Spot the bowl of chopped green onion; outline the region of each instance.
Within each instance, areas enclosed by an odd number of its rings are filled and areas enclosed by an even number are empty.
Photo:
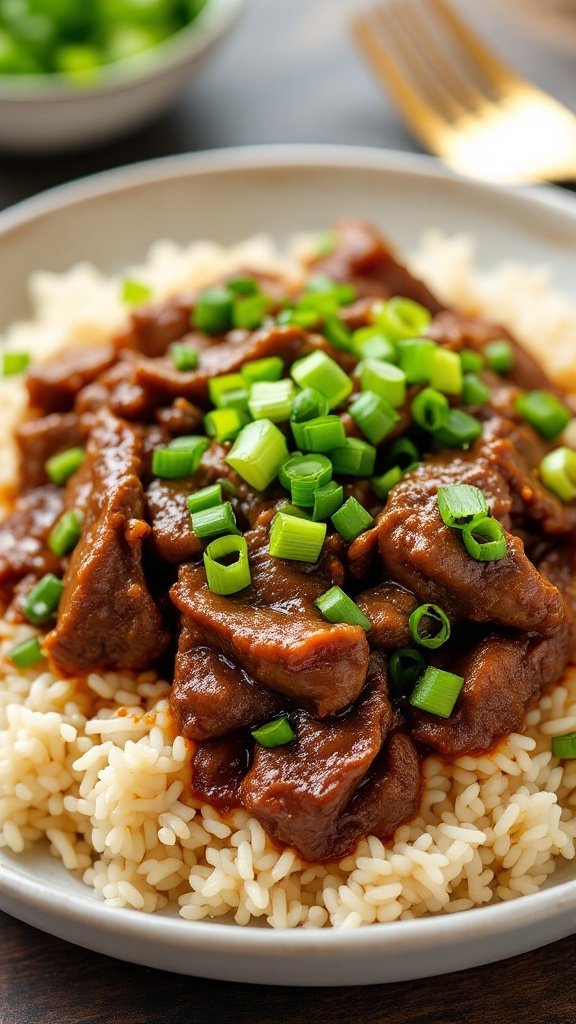
[[[205,59],[234,22],[246,0],[61,0],[0,0],[0,147],[19,152],[51,152],[101,143],[134,128],[163,111],[204,63]]]

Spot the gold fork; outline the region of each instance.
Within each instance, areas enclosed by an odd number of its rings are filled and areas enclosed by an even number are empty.
[[[353,18],[352,33],[381,84],[388,89],[414,132],[430,150],[438,154],[456,171],[476,178],[509,183],[524,183],[576,179],[576,116],[555,99],[515,73],[493,54],[443,0],[388,0]]]

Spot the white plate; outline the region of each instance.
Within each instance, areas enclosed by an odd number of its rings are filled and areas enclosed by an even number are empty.
[[[77,260],[89,258],[110,272],[139,259],[150,242],[165,236],[184,241],[204,237],[227,243],[264,229],[282,240],[295,230],[326,227],[345,215],[373,219],[403,250],[413,247],[421,230],[427,226],[475,233],[484,266],[508,257],[550,265],[560,286],[576,299],[576,203],[571,197],[547,190],[521,193],[453,178],[430,159],[359,149],[293,146],[237,150],[168,159],[109,173],[49,193],[0,215],[0,265],[3,271],[0,328],[26,312],[25,280],[33,269],[65,270]],[[447,916],[372,926],[353,931],[275,931],[208,922],[190,923],[169,915],[148,916],[103,905],[79,882],[69,876],[42,848],[19,858],[0,854],[0,907],[28,923],[98,952],[154,967],[224,980],[291,985],[346,985],[398,981],[450,972],[519,954],[571,934],[576,922],[576,883],[573,866],[564,864],[544,891],[510,902]]]

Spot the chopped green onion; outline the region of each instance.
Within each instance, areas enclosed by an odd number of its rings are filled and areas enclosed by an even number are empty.
[[[281,432],[270,420],[262,419],[248,424],[243,428],[236,439],[230,452],[226,458],[226,462],[235,469],[248,484],[258,490],[264,490],[275,478],[281,465],[288,457],[288,450],[285,437]]]
[[[490,369],[500,374],[506,374],[512,370],[515,362],[514,351],[510,342],[504,339],[498,339],[487,343],[482,350],[489,368]]]
[[[405,374],[407,384],[426,383],[430,381],[432,370],[432,362],[437,346],[434,341],[426,339],[410,338],[398,342],[397,348],[399,365]]]
[[[190,514],[214,507],[222,503],[223,498],[222,493],[222,483],[216,483],[216,484],[205,487],[190,495],[186,499],[187,506]]]
[[[306,510],[291,503],[292,502],[284,501],[281,505],[277,506],[276,511],[295,517],[309,520],[312,518]]]
[[[190,435],[175,438],[168,447],[156,449],[153,454],[152,461],[152,471],[154,475],[164,479],[179,479],[187,476],[191,476],[197,471],[204,453],[209,446],[209,442],[206,437]]]
[[[374,444],[378,444],[387,436],[397,423],[400,417],[387,401],[372,391],[363,391],[349,407],[349,412],[359,428],[368,440]]]
[[[359,364],[361,391],[372,391],[384,399],[394,408],[398,407],[404,404],[406,396],[406,377],[403,371],[392,364],[372,359],[368,359]]]
[[[351,379],[337,363],[323,352],[318,350],[300,360],[296,361],[291,368],[291,376],[301,388],[313,387],[322,393],[328,401],[330,409],[335,408],[343,402],[351,392],[353,387]]]
[[[291,420],[291,428],[297,445],[304,451],[321,452],[331,452],[344,446],[346,442],[346,433],[341,419],[336,415],[327,415],[314,418],[301,423]]]
[[[431,313],[419,303],[404,297],[395,297],[384,303],[377,313],[376,322],[383,327],[390,338],[394,341],[410,338],[417,338],[424,332],[431,322]]]
[[[208,586],[211,592],[223,596],[228,596],[248,587],[251,581],[247,542],[243,536],[229,535],[214,539],[206,548],[203,556]],[[227,559],[236,554],[236,559],[228,564],[222,564],[221,559]]]
[[[231,279],[226,282],[226,288],[236,295],[247,296],[256,295],[259,291],[259,285],[257,280],[250,276],[238,276]]]
[[[483,357],[480,353],[473,350],[464,348],[460,352],[461,363],[463,372],[479,373],[483,369],[485,361]]]
[[[343,504],[344,496],[343,486],[332,480],[317,488],[314,493],[314,503],[312,517],[314,521],[322,521],[331,517]]]
[[[280,467],[279,478],[282,485],[290,489],[292,502],[297,505],[310,506],[314,505],[316,489],[329,481],[332,475],[332,464],[326,456],[318,454],[300,455],[295,453]]]
[[[392,652],[389,661],[389,673],[394,692],[398,695],[408,695],[426,668],[426,662],[421,652],[413,648],[404,647]]]
[[[143,303],[150,298],[152,293],[150,287],[144,283],[133,279],[125,279],[122,283],[122,300],[126,305],[133,306],[137,306]]]
[[[52,573],[48,573],[39,580],[26,596],[22,604],[22,611],[25,617],[34,625],[41,625],[50,619],[56,611],[63,591],[63,582]]]
[[[482,490],[474,486],[465,484],[455,484],[438,487],[437,499],[439,510],[443,521],[448,527],[461,528],[477,517],[484,517],[489,515],[488,503]]]
[[[569,502],[576,499],[576,452],[566,447],[560,447],[547,454],[542,460],[539,467],[541,479],[545,486],[564,502]]]
[[[283,422],[289,419],[295,392],[293,381],[285,379],[273,382],[263,381],[252,383],[248,402],[248,407],[254,420],[267,418],[273,422]]]
[[[291,418],[294,422],[301,422],[324,416],[329,412],[329,402],[321,392],[314,388],[308,387],[299,392],[295,397],[292,405]]]
[[[70,477],[78,470],[84,459],[84,449],[80,447],[75,447],[59,453],[48,459],[45,464],[45,470],[51,482],[58,485],[64,485]]]
[[[251,730],[251,734],[258,744],[268,749],[284,745],[293,741],[296,735],[286,716],[281,716],[255,729]]]
[[[434,431],[436,441],[445,447],[459,447],[466,448],[482,434],[483,429],[482,424],[478,419],[459,409],[450,409],[446,422],[439,430]]]
[[[410,698],[410,705],[442,718],[449,718],[464,684],[464,677],[433,667],[429,666],[417,684]]]
[[[193,512],[191,516],[193,530],[196,536],[201,539],[208,537],[219,536],[223,534],[232,534],[241,532],[237,529],[235,516],[231,503],[228,501],[217,505]]]
[[[354,302],[357,296],[357,289],[352,283],[335,281],[327,275],[323,274],[317,274],[310,277],[307,281],[305,298],[308,298],[312,294],[329,296],[332,301],[338,306],[346,305]]]
[[[401,437],[394,440],[387,450],[386,455],[386,465],[391,467],[397,465],[403,470],[408,470],[417,464],[420,459],[420,454],[418,449],[412,440],[407,437]]]
[[[409,631],[415,643],[430,649],[435,649],[441,646],[449,639],[451,632],[450,622],[446,614],[438,605],[428,603],[420,606],[413,611],[408,620]]]
[[[507,556],[507,544],[505,532],[501,524],[493,518],[485,517],[468,523],[462,530],[462,539],[467,551],[474,560],[483,562],[488,561],[497,561]]]
[[[559,736],[553,736],[551,745],[553,756],[564,760],[571,760],[576,759],[576,731]]]
[[[199,362],[199,354],[198,350],[194,345],[186,343],[175,343],[170,346],[170,355],[175,368],[182,371],[189,371],[197,369]]]
[[[491,392],[490,389],[481,378],[474,373],[465,373],[463,378],[462,399],[463,404],[470,406],[480,406],[486,403],[490,397]]]
[[[396,362],[397,354],[395,345],[381,331],[377,326],[358,328],[352,335],[352,350],[360,360],[370,359],[381,360],[388,362]]]
[[[362,533],[371,526],[374,520],[371,514],[352,496],[331,516],[331,521],[338,532],[347,542],[351,542]]]
[[[316,258],[321,258],[329,255],[336,249],[336,234],[332,231],[327,231],[317,234],[314,245],[314,253]]]
[[[395,486],[402,480],[404,473],[400,466],[393,466],[380,476],[372,477],[370,481],[371,487],[374,493],[380,500],[385,501],[391,489]]]
[[[218,408],[237,408],[241,411],[247,410],[248,396],[248,391],[244,377],[238,373],[232,373],[212,378],[209,382],[209,393],[212,404]]]
[[[269,547],[269,554],[273,557],[290,559],[295,561],[316,562],[320,555],[326,534],[327,527],[325,523],[288,515],[283,512],[278,512],[275,516],[270,530]]]
[[[1,368],[2,376],[6,377],[15,375],[24,372],[28,367],[30,363],[30,357],[28,353],[22,352],[3,352],[2,357]]]
[[[445,394],[458,395],[462,392],[463,381],[461,361],[459,354],[442,347],[437,346],[431,357],[430,387]]]
[[[198,330],[210,335],[224,334],[232,328],[233,322],[234,298],[233,293],[225,288],[213,288],[200,293],[192,314],[192,323]]]
[[[328,341],[336,348],[349,352],[353,350],[352,334],[339,317],[334,316],[325,318],[323,332]]]
[[[516,400],[515,407],[522,418],[533,426],[542,437],[547,440],[553,440],[563,431],[570,421],[571,413],[562,402],[551,393],[537,390],[523,394]]]
[[[272,305],[272,301],[269,296],[261,294],[255,294],[247,297],[239,298],[234,302],[233,311],[233,326],[238,329],[250,330],[254,330],[260,327]]]
[[[368,631],[372,628],[372,622],[364,614],[355,602],[338,586],[333,586],[313,602],[326,620],[332,623],[345,623],[360,626],[363,630]]]
[[[276,317],[276,321],[280,326],[291,325],[296,325],[306,330],[315,328],[320,325],[321,317],[317,311],[305,309],[301,310],[285,309],[280,312]]]
[[[416,423],[425,430],[435,432],[444,426],[448,420],[450,409],[448,401],[442,393],[432,388],[425,388],[414,397],[411,406],[411,412]]]
[[[46,658],[41,647],[40,638],[35,636],[24,641],[14,646],[7,653],[7,658],[15,665],[19,668],[27,668]]]
[[[80,538],[82,521],[82,514],[80,510],[76,509],[71,509],[63,513],[63,514],[52,529],[49,535],[48,542],[49,546],[53,553],[60,557],[70,552],[75,546]]]
[[[357,438],[347,437],[343,447],[331,450],[328,454],[332,463],[334,472],[345,475],[370,477],[373,473],[376,459],[376,448],[367,442]]]
[[[222,408],[212,410],[203,417],[204,428],[208,436],[213,437],[219,442],[233,441],[246,422],[247,417],[237,408]]]
[[[249,385],[259,381],[277,381],[281,379],[284,368],[283,360],[280,357],[273,356],[255,360],[249,361],[244,364],[241,369],[241,375]]]

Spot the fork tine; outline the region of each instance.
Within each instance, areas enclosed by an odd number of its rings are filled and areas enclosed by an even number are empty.
[[[477,37],[460,18],[445,0],[425,0],[428,6],[450,31],[458,44],[467,65],[479,70],[490,84],[499,91],[518,80],[518,76],[494,55]]]
[[[391,57],[388,49],[380,40],[375,30],[374,14],[357,14],[351,21],[351,29],[358,45],[367,58],[381,84],[391,92],[396,102],[415,133],[431,148],[436,148],[438,133],[444,130],[445,122],[418,89],[413,85]]]

